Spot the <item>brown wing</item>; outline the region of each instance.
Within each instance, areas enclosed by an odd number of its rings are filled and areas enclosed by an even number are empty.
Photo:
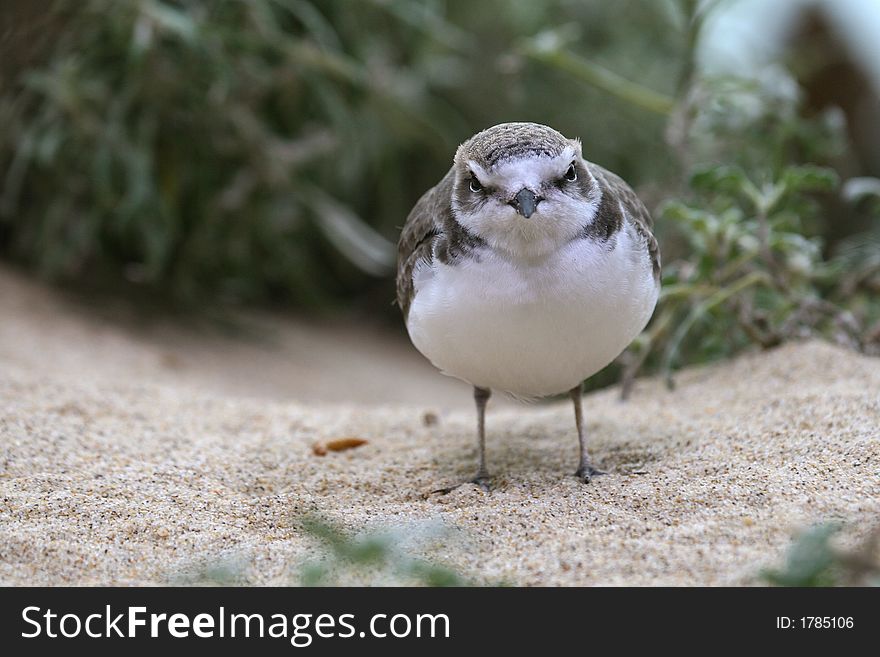
[[[614,198],[619,200],[638,235],[646,242],[655,278],[659,280],[661,268],[661,258],[658,244],[653,234],[653,219],[645,206],[628,184],[615,174],[594,163],[589,163],[590,170],[603,187],[603,200],[598,211],[600,217],[606,213],[609,218],[606,224],[613,223],[615,213],[619,214],[619,210],[614,208],[614,204],[606,205],[605,200]],[[622,216],[615,221],[622,222]],[[606,230],[611,228],[607,225]]]
[[[433,258],[433,247],[434,239],[443,232],[450,212],[450,206],[454,176],[452,168],[436,186],[427,191],[419,200],[409,214],[402,230],[398,244],[397,281],[397,302],[406,319],[414,292],[413,285],[413,272],[417,263],[423,260],[430,263]]]

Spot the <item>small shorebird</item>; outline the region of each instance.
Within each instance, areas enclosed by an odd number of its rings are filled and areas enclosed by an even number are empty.
[[[485,457],[485,407],[493,388],[520,398],[537,398],[568,392],[573,400],[581,456],[575,475],[585,482],[600,473],[589,457],[581,407],[582,382],[613,361],[643,329],[652,315],[659,293],[660,256],[649,213],[630,187],[618,176],[583,158],[581,145],[549,127],[532,123],[505,123],[481,131],[458,147],[451,169],[438,184],[425,193],[410,212],[400,238],[398,252],[397,297],[413,345],[441,371],[473,385],[477,411],[479,469],[471,482],[488,491],[490,480]]]

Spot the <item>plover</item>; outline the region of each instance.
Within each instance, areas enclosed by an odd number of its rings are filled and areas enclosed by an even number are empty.
[[[485,407],[493,389],[521,398],[539,398],[568,392],[573,402],[581,457],[575,475],[584,482],[601,473],[589,458],[581,404],[582,382],[612,362],[648,324],[659,294],[660,255],[648,210],[622,178],[583,158],[581,142],[567,138],[550,127],[533,123],[504,123],[477,133],[458,147],[450,171],[416,203],[403,228],[398,247],[397,298],[413,345],[444,373],[473,385],[477,414],[479,469],[471,482],[488,491],[490,479],[485,456]]]

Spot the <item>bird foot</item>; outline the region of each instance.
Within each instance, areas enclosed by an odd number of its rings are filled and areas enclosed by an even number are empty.
[[[438,494],[445,495],[450,493],[465,484],[474,484],[480,488],[484,492],[490,492],[491,488],[491,477],[487,475],[478,475],[470,480],[451,486],[432,491],[433,494]]]
[[[597,469],[591,465],[587,464],[579,467],[574,476],[584,483],[590,483],[593,477],[605,475],[606,473]]]

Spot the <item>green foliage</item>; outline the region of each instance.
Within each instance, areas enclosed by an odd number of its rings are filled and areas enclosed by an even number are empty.
[[[880,532],[875,532],[869,536],[862,546],[853,551],[842,551],[834,548],[832,541],[839,533],[843,527],[838,523],[826,523],[811,528],[799,536],[792,545],[783,568],[779,570],[769,569],[762,571],[761,577],[770,584],[788,587],[818,587],[864,585],[871,586],[880,586],[880,564],[877,560],[876,549]]]
[[[44,68],[25,75],[21,96],[5,100],[4,113],[12,123],[3,146],[4,189],[0,209],[13,253],[51,277],[77,276],[98,265],[124,274],[132,281],[166,285],[183,298],[194,298],[207,290],[226,297],[252,299],[284,289],[306,302],[352,273],[328,269],[318,240],[323,233],[345,250],[359,253],[355,263],[373,274],[390,268],[391,246],[364,226],[352,213],[326,199],[314,184],[343,140],[381,120],[378,94],[365,93],[362,67],[316,44],[333,39],[323,18],[305,2],[185,2],[90,0],[80,9],[57,3],[58,19],[68,24],[56,55]],[[332,170],[338,186],[364,184],[358,174],[382,145],[359,138]]]
[[[716,167],[695,173],[690,182],[696,197],[690,201],[668,201],[661,210],[661,219],[673,223],[687,239],[690,257],[671,264],[665,275],[661,314],[675,314],[670,321],[675,327],[664,347],[664,370],[668,372],[678,361],[686,337],[689,348],[699,352],[718,348],[712,344],[722,336],[731,352],[746,341],[755,341],[765,347],[773,346],[823,318],[836,319],[842,311],[822,303],[821,283],[834,275],[829,265],[823,261],[820,240],[802,235],[802,222],[813,217],[817,211],[808,194],[815,191],[829,191],[837,185],[836,175],[829,169],[794,165],[783,168],[776,178],[758,187],[739,167]],[[816,314],[807,313],[808,308],[815,309]],[[792,324],[793,317],[804,319]]]
[[[762,576],[770,583],[778,586],[799,587],[812,587],[833,586],[839,577],[833,571],[835,556],[830,544],[831,538],[840,531],[840,526],[836,524],[824,524],[813,528],[805,532],[794,542],[789,551],[783,570],[765,570]]]
[[[844,274],[841,285],[846,293],[854,296],[853,305],[860,308],[870,307],[872,299],[880,298],[880,179],[865,177],[849,179],[843,187],[843,197],[847,202],[864,207],[867,215],[873,218],[875,227],[848,237],[843,240],[836,250],[836,260]],[[876,342],[880,344],[880,317],[877,317],[872,329],[876,336]]]
[[[448,567],[426,560],[412,557],[399,548],[400,538],[394,531],[381,531],[358,537],[352,536],[330,523],[310,517],[303,522],[303,528],[306,533],[318,539],[327,553],[325,558],[308,562],[301,569],[300,579],[303,586],[338,585],[339,577],[348,574],[366,580],[373,585],[387,585],[395,582],[435,587],[462,586],[473,584]]]
[[[456,145],[475,131],[504,120],[539,120],[582,137],[592,157],[629,176],[644,177],[662,156],[661,121],[623,103],[608,103],[601,89],[560,83],[559,77],[517,50],[517,44],[553,23],[575,38],[574,54],[640,79],[673,80],[677,45],[667,12],[650,0],[631,0],[611,10],[606,3],[388,0],[85,0],[81,4],[57,0],[46,20],[61,34],[49,60],[2,87],[0,114],[0,251],[54,279],[125,280],[184,299],[273,300],[309,305],[366,294],[381,280],[381,308],[391,299],[390,280],[397,231],[417,198],[447,171]],[[645,47],[638,29],[668,34]],[[632,17],[625,27],[612,16],[622,10]]]
[[[850,347],[867,351],[880,350],[871,324],[880,318],[880,303],[854,293],[870,277],[864,263],[828,256],[820,237],[829,219],[822,201],[838,194],[840,183],[834,170],[815,162],[827,162],[842,150],[843,127],[835,112],[812,119],[803,118],[797,86],[777,73],[767,88],[757,82],[726,79],[699,81],[677,110],[671,125],[672,141],[690,172],[682,196],[662,202],[657,221],[667,229],[662,292],[654,321],[627,356],[623,393],[627,395],[634,375],[646,362],[659,367],[671,386],[673,369],[682,364],[729,356],[754,343],[766,349],[793,338],[821,335]]]
[[[325,519],[312,516],[301,519],[297,524],[301,534],[315,540],[319,555],[290,569],[290,586],[334,586],[350,584],[378,586],[401,585],[438,587],[471,586],[476,584],[449,567],[428,559],[413,556],[407,546],[413,544],[414,537],[420,551],[431,550],[434,543],[445,537],[446,531],[442,528],[409,527],[405,537],[400,531],[387,528],[358,535],[350,534],[335,524]],[[249,571],[253,566],[252,560],[242,554],[227,554],[204,559],[174,575],[171,580],[175,585],[222,586],[239,586],[249,584]]]

